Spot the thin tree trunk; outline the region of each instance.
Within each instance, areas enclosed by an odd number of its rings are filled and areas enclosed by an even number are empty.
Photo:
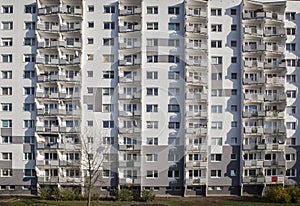
[[[89,185],[88,188],[88,199],[87,206],[90,206],[91,204],[91,189]]]

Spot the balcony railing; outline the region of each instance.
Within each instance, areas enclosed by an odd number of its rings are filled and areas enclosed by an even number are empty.
[[[56,14],[60,13],[64,14],[81,15],[82,13],[82,9],[80,8],[76,8],[72,7],[70,8],[66,6],[52,6],[50,7],[39,8],[38,10],[38,14],[41,15],[45,15]]]
[[[197,33],[203,34],[207,34],[207,28],[205,27],[199,27],[189,26],[189,24],[186,28],[187,33],[188,32]]]
[[[264,132],[263,126],[245,126],[244,129],[244,133],[249,134],[263,134]]]
[[[258,94],[254,93],[252,94],[246,93],[248,94],[244,94],[244,98],[245,100],[254,101],[264,101],[264,95],[262,94]]]
[[[243,84],[264,84],[265,83],[265,79],[263,77],[259,77],[257,78],[243,78]]]
[[[120,26],[119,28],[119,32],[122,32],[120,33],[125,32],[130,32],[141,31],[141,25],[135,25],[131,26]]]
[[[120,9],[119,11],[119,15],[123,16],[132,15],[136,15],[141,14],[142,9],[140,8],[135,8],[131,10],[127,9]]]

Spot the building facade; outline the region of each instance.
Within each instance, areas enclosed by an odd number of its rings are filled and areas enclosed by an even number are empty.
[[[151,189],[156,195],[229,195],[262,194],[267,187],[274,184],[295,185],[299,183],[298,138],[298,98],[299,34],[298,30],[300,3],[296,1],[236,0],[229,1],[183,0],[118,0],[71,0],[25,0],[21,2],[1,0],[0,29],[1,43],[1,95],[0,194],[35,194],[39,187],[69,187],[83,191],[86,178],[96,170],[95,192],[108,195],[112,188],[129,187],[136,190]]]

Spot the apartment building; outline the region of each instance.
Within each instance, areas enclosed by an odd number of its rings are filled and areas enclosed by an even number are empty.
[[[276,184],[294,185],[299,183],[297,125],[299,116],[297,106],[299,39],[298,31],[300,3],[295,1],[234,0],[230,1],[182,0],[101,0],[71,0],[39,0],[11,1],[1,0],[0,29],[1,37],[1,95],[0,194],[35,194],[39,187],[69,187],[83,191],[87,176],[92,172],[99,179],[95,184],[95,192],[106,195],[114,188],[129,187],[135,190],[150,189],[157,195],[178,195],[182,196],[262,194],[268,186]]]

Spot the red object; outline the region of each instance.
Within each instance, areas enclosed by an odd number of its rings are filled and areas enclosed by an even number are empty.
[[[278,180],[278,176],[272,176],[272,182],[277,182]]]

